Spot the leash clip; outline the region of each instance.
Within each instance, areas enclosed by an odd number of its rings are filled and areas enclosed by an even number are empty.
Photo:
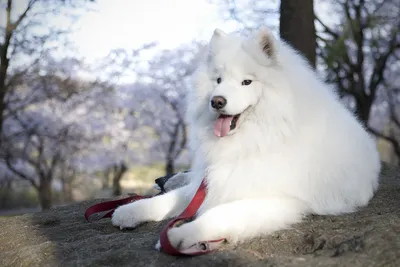
[[[204,254],[209,253],[219,248],[222,243],[225,242],[225,239],[221,239],[219,240],[205,241],[199,242],[184,250],[179,251],[184,254]]]

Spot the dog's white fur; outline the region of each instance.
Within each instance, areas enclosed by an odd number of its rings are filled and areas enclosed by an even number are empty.
[[[166,194],[125,205],[116,210],[112,219],[113,224],[122,228],[133,227],[147,221],[159,221],[179,215],[188,204],[204,177],[207,183],[207,197],[198,212],[195,220],[169,231],[168,236],[174,246],[184,250],[197,242],[222,238],[235,242],[270,233],[287,227],[299,221],[307,214],[338,214],[352,212],[368,203],[378,186],[380,162],[375,142],[351,113],[345,108],[332,90],[320,80],[301,55],[283,41],[275,38],[267,28],[261,28],[253,38],[245,39],[216,29],[209,45],[209,55],[198,71],[194,90],[190,92],[188,99],[188,113],[190,125],[190,144],[193,154],[192,170],[188,174],[190,182]],[[237,127],[225,137],[216,137],[213,132],[213,124],[219,114],[210,107],[210,98],[217,95],[224,96],[228,103],[221,112],[232,115],[241,113]],[[240,83],[247,79],[252,80],[252,84],[245,86]],[[221,77],[220,85],[215,81]]]

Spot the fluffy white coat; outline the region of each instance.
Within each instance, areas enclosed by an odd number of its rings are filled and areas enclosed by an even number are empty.
[[[207,183],[207,195],[194,221],[170,230],[168,235],[172,245],[181,249],[188,248],[196,242],[224,238],[232,242],[242,241],[252,237],[264,235],[287,227],[298,222],[307,214],[338,214],[352,212],[368,203],[378,186],[380,162],[375,142],[352,114],[342,104],[335,93],[320,80],[301,55],[286,43],[274,37],[268,29],[262,27],[253,37],[246,39],[216,29],[209,45],[208,58],[200,65],[196,78],[196,83],[188,98],[188,112],[190,135],[190,145],[193,155],[192,167],[184,185],[163,195],[125,205],[116,210],[112,219],[113,225],[123,228],[131,228],[148,221],[159,221],[179,215],[188,204],[204,177]],[[231,115],[241,114],[236,127],[225,136],[219,137],[214,134],[213,129],[216,120],[220,113]],[[215,96],[222,96],[228,101],[222,110],[217,110],[211,106],[210,101]],[[243,85],[242,80],[250,80],[251,84]]]

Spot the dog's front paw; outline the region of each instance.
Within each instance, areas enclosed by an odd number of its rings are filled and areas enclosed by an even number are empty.
[[[139,208],[141,206],[139,202],[141,201],[137,202],[136,202],[124,205],[117,208],[114,212],[111,220],[113,225],[118,227],[122,230],[127,228],[129,228],[127,229],[134,228],[143,222],[143,210]]]
[[[201,240],[195,236],[199,236],[198,235],[195,230],[191,223],[189,223],[179,227],[173,228],[168,231],[168,237],[169,241],[173,247],[174,247],[178,250],[182,250],[186,249],[190,247],[196,243],[203,240]]]
[[[191,246],[196,243],[198,242],[194,241],[197,239],[192,236],[194,235],[190,236],[190,233],[187,232],[188,230],[181,227],[177,228],[173,228],[169,230],[168,235],[169,242],[170,242],[172,246],[179,250],[183,250],[190,247]],[[155,250],[161,251],[161,244],[160,240],[158,240],[154,247]]]
[[[221,238],[219,233],[217,232],[215,228],[209,227],[202,225],[198,222],[194,221],[189,223],[183,224],[182,226],[170,229],[168,233],[168,237],[170,244],[178,250],[185,250],[200,242],[202,242]]]

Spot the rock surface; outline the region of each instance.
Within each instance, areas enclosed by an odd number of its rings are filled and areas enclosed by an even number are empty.
[[[94,223],[87,223],[82,216],[87,207],[102,200],[88,201],[81,203],[53,209],[49,211],[12,217],[0,217],[0,266],[123,266],[208,266],[324,266],[400,266],[400,170],[385,168],[381,176],[381,186],[369,206],[355,213],[341,216],[310,216],[301,223],[290,229],[278,232],[272,235],[247,242],[234,247],[227,245],[219,251],[207,255],[195,257],[175,257],[163,254],[153,249],[159,233],[164,223],[149,223],[131,231],[122,231],[112,226],[108,218]]]

